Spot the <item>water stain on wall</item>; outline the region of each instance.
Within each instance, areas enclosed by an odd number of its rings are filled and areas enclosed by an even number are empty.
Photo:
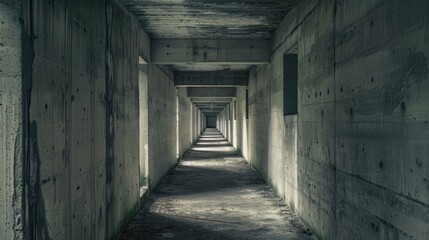
[[[39,148],[37,139],[38,137],[37,126],[37,122],[33,121],[30,125],[30,174],[29,178],[30,196],[30,204],[29,213],[33,228],[31,232],[33,233],[32,239],[51,240],[47,223],[46,218],[45,204],[40,179],[40,167],[41,161],[39,153]]]

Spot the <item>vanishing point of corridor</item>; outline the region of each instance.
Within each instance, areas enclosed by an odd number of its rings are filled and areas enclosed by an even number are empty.
[[[270,187],[261,180],[241,156],[222,135],[218,130],[207,128],[194,145],[187,153],[171,174],[164,178],[159,187],[151,196],[145,207],[140,211],[119,239],[253,239],[315,239],[299,220],[273,191]]]

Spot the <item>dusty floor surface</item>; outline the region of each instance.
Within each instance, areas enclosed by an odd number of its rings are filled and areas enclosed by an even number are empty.
[[[139,212],[126,231],[121,234],[120,239],[243,239],[315,239],[302,224],[290,211],[275,194],[268,185],[261,181],[247,163],[222,135],[216,129],[207,129],[196,144],[191,148],[171,175],[166,176],[157,191],[153,193],[145,207]]]

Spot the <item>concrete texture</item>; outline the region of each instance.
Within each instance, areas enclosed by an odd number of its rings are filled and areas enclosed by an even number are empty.
[[[241,65],[252,64],[264,64],[269,62],[270,58],[270,41],[261,39],[213,39],[159,39],[151,41],[151,59],[153,63],[166,65],[177,64],[183,64],[190,63],[207,65],[220,64],[229,64],[233,65],[237,64]]]
[[[199,23],[185,17],[159,20],[187,26],[179,30],[183,35],[165,39],[151,39],[142,28],[157,28],[141,24],[127,8],[143,12],[141,1],[111,0],[83,1],[57,0],[53,1],[5,0],[0,2],[0,239],[113,239],[133,217],[144,200],[206,128],[208,117],[216,116],[216,126],[225,137],[319,239],[429,239],[429,99],[426,95],[429,91],[429,2],[422,0],[403,1],[399,0],[308,0],[290,1],[241,1],[230,3],[215,0],[195,1],[146,1],[147,7],[160,6],[164,10],[172,7],[205,12],[212,7],[221,20],[208,27],[202,15]],[[285,54],[298,54],[298,89],[285,85]],[[285,89],[298,91],[298,114],[285,116]],[[219,83],[227,85],[234,76],[233,70],[248,74],[248,85],[229,88],[209,88]],[[186,71],[185,81],[188,77],[205,88],[176,88],[174,70]],[[258,15],[264,11],[268,21],[261,25],[242,26],[243,16]],[[263,27],[272,25],[280,13],[287,14],[274,33]],[[141,198],[140,187],[149,182],[149,191]],[[237,19],[230,24],[239,28],[224,28],[227,19]],[[229,162],[225,166],[233,169],[245,163]],[[145,63],[145,81],[139,63]],[[239,3],[250,8],[236,11]],[[205,167],[218,167],[212,160]],[[201,85],[207,74],[208,84]],[[285,9],[272,9],[285,4]],[[212,36],[200,40],[196,36]]]
[[[179,112],[178,119],[178,130],[179,134],[178,143],[179,148],[178,151],[178,157],[180,158],[192,145],[194,141],[191,130],[192,118],[192,113],[191,115],[192,108],[192,104],[189,98],[186,97],[186,88],[178,88],[178,97],[179,101],[178,108]]]
[[[300,1],[295,9],[291,10],[273,37],[271,64],[251,68],[249,87],[250,114],[249,121],[249,161],[276,191],[321,239],[427,239],[429,226],[428,167],[428,133],[429,105],[424,93],[429,91],[427,51],[429,43],[427,35],[428,17],[423,13],[429,10],[427,1],[327,1]],[[298,116],[283,116],[283,54],[297,52],[299,57],[298,104]]]
[[[248,120],[246,117],[246,104],[248,104],[246,101],[246,93],[247,87],[239,87],[238,89],[237,87],[236,104],[236,140],[233,146],[241,153],[244,158],[244,159],[249,160],[248,151]]]
[[[178,91],[174,85],[173,76],[173,71],[171,67],[161,66],[149,63],[148,68],[149,83],[148,81],[148,119],[149,153],[148,174],[149,188],[154,189],[157,185],[160,179],[173,167],[177,164],[177,161],[181,156],[199,136],[205,128],[205,118],[199,109],[194,107],[188,98],[187,99],[185,90]],[[179,124],[176,122],[179,118]]]
[[[275,194],[253,171],[247,163],[225,138],[215,129],[207,129],[195,144],[186,154],[172,174],[163,179],[161,184],[155,193],[153,193],[145,208],[140,212],[119,239],[301,239],[315,239],[302,224],[297,217],[292,214],[290,210]]]
[[[33,43],[34,54],[30,111],[30,137],[31,141],[30,164],[32,170],[29,174],[31,195],[28,212],[32,233],[29,237],[35,238],[43,236],[47,239],[104,238],[108,232],[105,227],[106,211],[106,160],[105,122],[106,112],[104,108],[105,76],[105,27],[100,28],[95,22],[105,21],[105,7],[104,3],[84,4],[71,6],[64,2],[55,4],[44,1],[34,3],[35,14],[33,18],[34,26],[32,30],[37,37]],[[91,13],[90,10],[96,11],[97,14]]]
[[[217,117],[217,129],[219,129],[219,130],[228,141],[231,141],[232,139],[231,134],[231,130],[233,126],[231,120],[231,103],[229,103],[225,108],[225,109],[220,112]]]
[[[190,87],[188,88],[187,89],[187,96],[191,98],[200,98],[205,97],[209,98],[214,97],[222,98],[231,97],[235,97],[236,95],[236,88],[234,87],[213,87],[209,88],[203,87]]]
[[[159,181],[177,162],[177,141],[176,143],[177,134],[176,130],[177,126],[176,120],[177,110],[177,93],[172,80],[173,73],[170,68],[149,64],[148,72],[149,76],[149,79],[154,79],[153,81],[149,81],[148,93],[149,101],[149,120],[148,118],[149,132],[149,185],[150,189],[155,188]]]
[[[195,72],[177,71],[175,72],[174,77],[175,85],[182,87],[195,87],[202,86],[207,87],[214,86],[212,87],[221,86],[225,87],[232,86],[248,86],[248,71],[232,71],[228,70],[226,71],[199,71]]]
[[[0,239],[21,239],[23,236],[23,225],[24,219],[23,204],[24,180],[22,175],[23,169],[25,132],[24,131],[25,123],[23,120],[25,113],[23,106],[23,77],[22,70],[23,66],[22,55],[21,34],[22,25],[19,20],[21,16],[21,1],[0,1]]]
[[[0,208],[0,239],[21,239],[25,238],[44,239],[106,239],[114,237],[134,215],[140,204],[140,159],[145,147],[140,148],[140,124],[150,128],[143,134],[153,135],[148,144],[154,145],[146,155],[151,156],[150,182],[153,186],[176,163],[176,106],[175,89],[169,68],[160,68],[149,64],[146,102],[140,99],[139,82],[139,55],[147,62],[150,56],[150,41],[136,20],[120,2],[115,0],[92,1],[41,1],[28,5],[27,1],[20,2],[1,1],[1,16],[0,49],[2,53],[0,61],[0,107],[2,116],[0,122],[1,135],[0,192],[1,199]],[[139,116],[143,113],[148,116],[139,121]],[[147,108],[140,108],[140,104],[147,104]],[[202,130],[202,122],[195,121]],[[21,46],[25,46],[26,51],[21,53]],[[164,94],[157,94],[158,87]],[[19,38],[28,35],[29,40]],[[158,146],[167,145],[167,150]],[[21,13],[21,8],[29,12]],[[22,213],[24,206],[26,215]]]
[[[36,235],[48,239],[97,239],[108,238],[115,235],[133,214],[136,210],[139,197],[139,132],[134,130],[139,128],[138,115],[138,80],[139,28],[133,16],[117,1],[65,2],[49,2],[41,1],[33,4],[34,12],[33,18],[34,26],[34,57],[30,111],[31,133],[31,161],[33,172],[30,173],[32,195],[29,208],[30,222]]]
[[[201,1],[197,0],[175,1],[147,1],[125,0],[126,5],[132,12],[136,14],[152,38],[197,38],[201,39],[208,38],[269,38],[279,22],[281,22],[289,9],[296,5],[297,0],[267,0],[263,1],[245,0],[237,1],[207,0]]]

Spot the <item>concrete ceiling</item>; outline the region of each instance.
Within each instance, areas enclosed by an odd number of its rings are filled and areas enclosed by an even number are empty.
[[[218,64],[220,65],[212,64],[172,64],[173,68],[177,71],[211,71],[230,70],[234,71],[241,70],[248,70],[253,65],[236,64],[232,65],[228,65]]]
[[[216,116],[229,105],[233,102],[233,98],[190,98],[191,102],[198,108],[207,116]]]
[[[171,65],[175,71],[184,72],[204,71],[211,75],[215,71],[248,71],[251,66],[265,63],[269,57],[269,40],[280,22],[281,23],[288,12],[297,5],[297,0],[123,0],[128,9],[136,16],[147,33],[153,40],[151,48],[151,59],[156,64]],[[231,103],[236,94],[235,88],[213,88],[219,84],[213,84],[214,76],[210,76],[211,84],[204,84],[205,79],[198,74],[198,83],[192,88],[188,86],[188,97],[202,97],[207,100],[193,103],[206,115],[216,115]],[[229,77],[222,78],[227,86],[234,85],[226,83],[237,82]],[[231,98],[224,102],[225,97]]]
[[[296,5],[297,0],[237,0],[233,1],[223,0],[123,0],[129,10],[135,15],[151,38],[186,38],[219,39],[242,38],[253,39],[258,38],[269,39],[279,23],[282,21],[290,9]]]

